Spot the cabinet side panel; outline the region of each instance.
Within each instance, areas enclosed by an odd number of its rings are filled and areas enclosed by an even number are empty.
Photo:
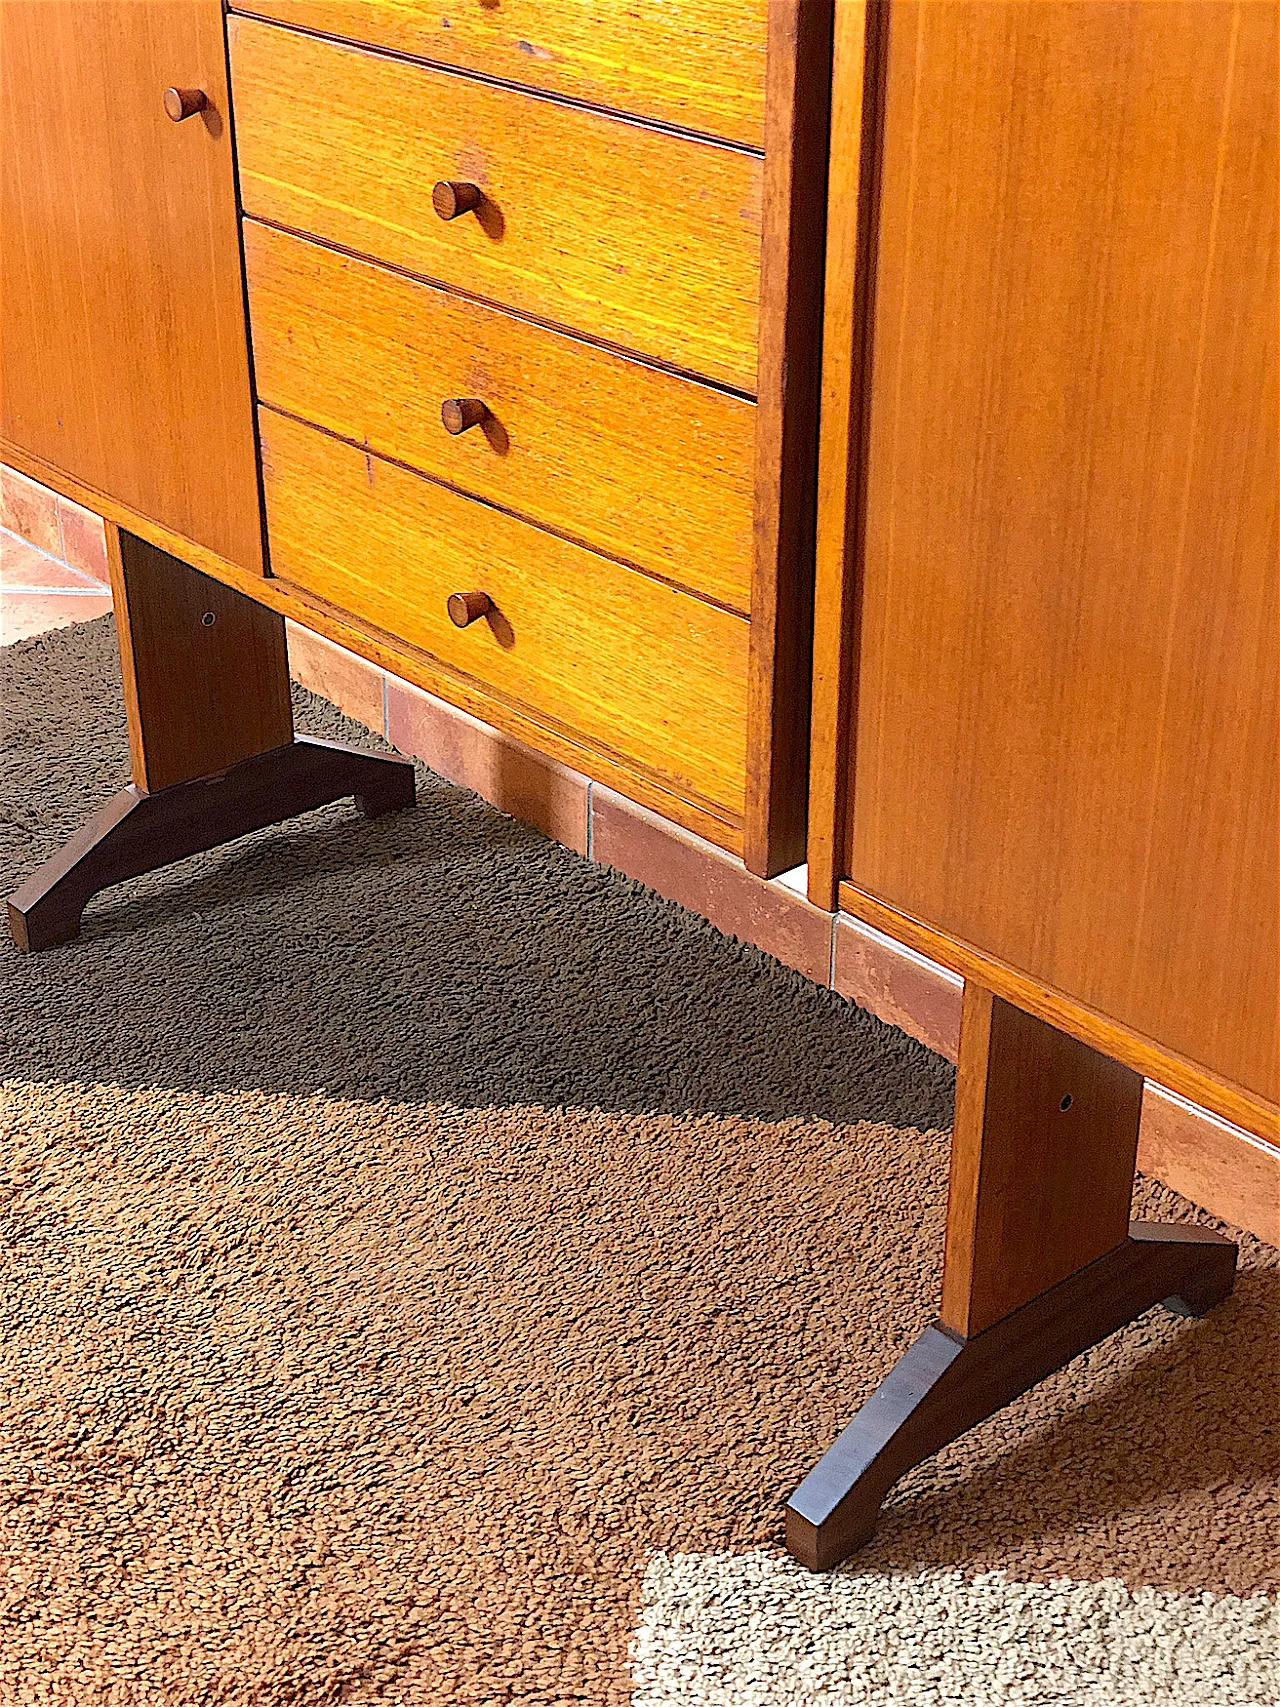
[[[805,860],[813,625],[814,551],[826,189],[832,62],[832,11],[830,0],[776,0],[770,10],[769,59],[757,397],[753,589],[748,727],[748,782],[745,828],[745,862],[758,875],[771,876]]]

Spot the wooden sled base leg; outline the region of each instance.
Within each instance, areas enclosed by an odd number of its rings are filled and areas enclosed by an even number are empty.
[[[149,792],[132,785],[113,797],[64,848],[8,897],[9,930],[20,951],[35,952],[75,939],[85,904],[99,890],[314,808],[351,796],[366,817],[409,807],[416,797],[412,762],[302,737],[247,758],[218,773]]]
[[[905,1472],[1157,1302],[1197,1315],[1229,1296],[1238,1249],[1219,1235],[1193,1227],[1129,1223],[1142,1100],[1140,1075],[967,980],[963,1001],[940,1317],[910,1348],[792,1497],[786,1510],[786,1541],[793,1556],[813,1570],[832,1567],[870,1539],[887,1491]]]
[[[790,1499],[786,1512],[786,1545],[796,1559],[814,1571],[833,1567],[872,1538],[883,1497],[905,1472],[1155,1303],[1163,1302],[1181,1313],[1202,1314],[1231,1294],[1238,1247],[1219,1235],[1195,1226],[1134,1224],[1119,1246],[974,1337],[965,1340],[934,1323],[916,1340]]]

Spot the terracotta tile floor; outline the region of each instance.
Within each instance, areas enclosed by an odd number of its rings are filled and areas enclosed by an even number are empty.
[[[55,558],[16,535],[0,529],[0,644],[8,644],[52,629],[97,618],[111,609],[110,588],[102,581]]]

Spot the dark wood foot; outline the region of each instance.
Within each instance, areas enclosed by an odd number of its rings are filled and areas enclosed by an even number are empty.
[[[786,1509],[786,1544],[795,1558],[814,1571],[830,1568],[871,1539],[884,1495],[907,1470],[1159,1301],[1183,1313],[1202,1314],[1227,1297],[1233,1286],[1238,1247],[1216,1234],[1196,1227],[1134,1223],[1123,1243],[968,1340],[935,1323],[913,1344],[791,1498]]]
[[[131,785],[111,800],[66,845],[7,899],[10,933],[19,949],[30,953],[73,940],[78,935],[83,907],[97,891],[197,852],[204,851],[304,811],[351,796],[367,817],[412,806],[416,795],[412,762],[308,738],[301,738],[243,760],[216,774],[150,792]]]

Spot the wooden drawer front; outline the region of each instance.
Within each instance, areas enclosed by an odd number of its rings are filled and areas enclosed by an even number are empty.
[[[513,0],[496,7],[470,0],[446,8],[433,0],[246,0],[245,10],[293,24],[732,140],[762,148],[767,0],[680,0],[678,5],[609,0],[589,5],[582,0]]]
[[[246,220],[244,234],[258,394],[263,400],[745,612],[751,598],[754,405],[733,395],[641,364],[255,222]],[[472,396],[491,411],[478,425],[451,437],[441,422],[441,402]]]
[[[741,815],[745,782],[745,712],[748,624],[745,620],[265,409],[260,424],[272,573],[426,651],[559,725],[568,727],[691,794]],[[446,612],[448,595],[479,589],[492,597],[498,614],[457,629]]]
[[[762,161],[757,156],[565,106],[549,100],[244,19],[229,21],[240,181],[245,211],[754,393],[761,228]],[[479,209],[445,221],[431,206],[434,181],[472,181],[485,192]]]

